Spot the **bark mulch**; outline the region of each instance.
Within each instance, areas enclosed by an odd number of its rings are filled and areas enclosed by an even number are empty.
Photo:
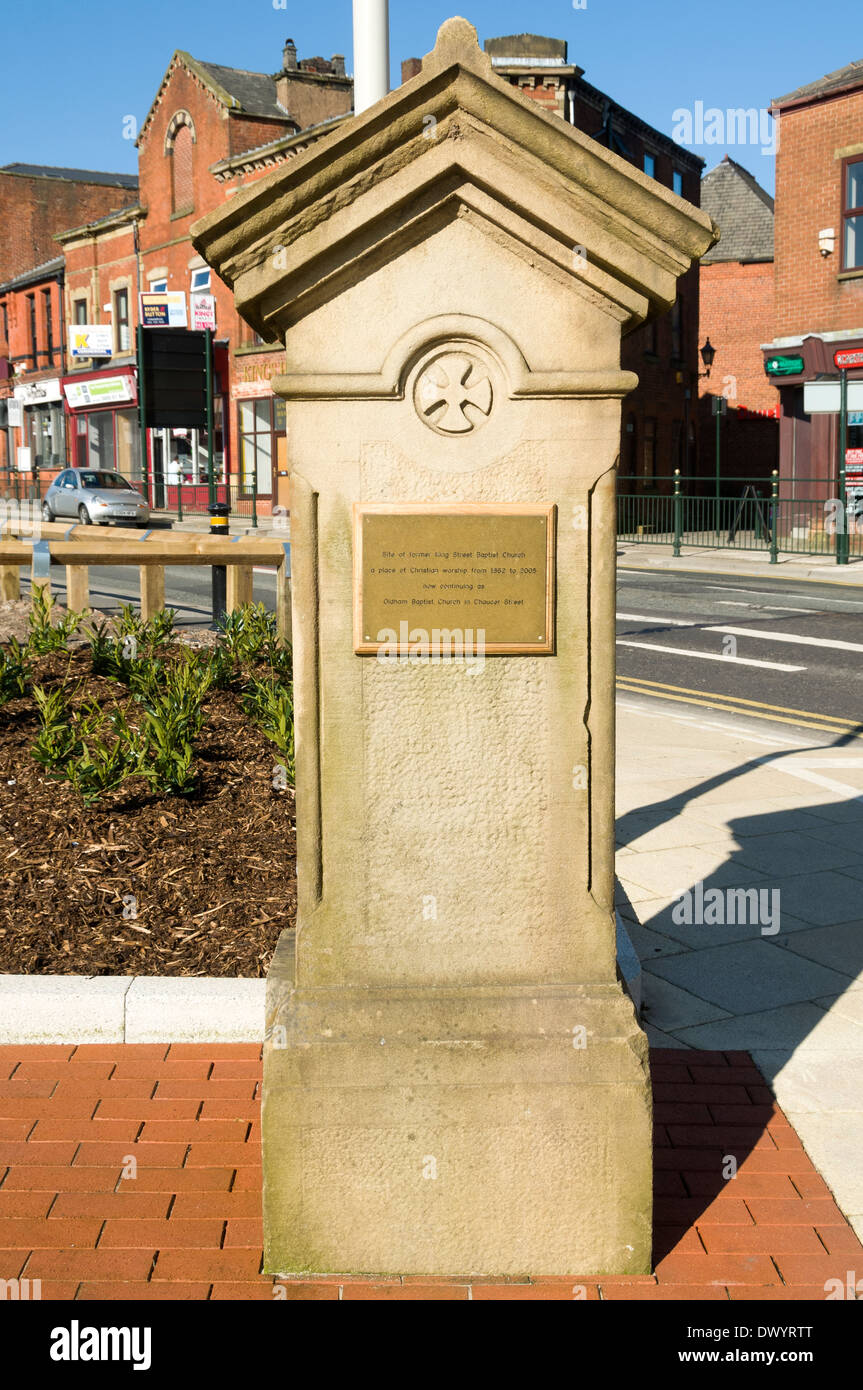
[[[0,711],[0,973],[263,977],[281,931],[294,924],[296,904],[294,792],[273,785],[278,754],[245,713],[234,691],[215,691],[208,697],[206,722],[196,745],[200,784],[191,796],[154,795],[143,778],[132,778],[89,810],[67,783],[50,779],[29,753],[40,728],[32,695],[9,701]],[[79,697],[130,711],[135,704],[118,683],[92,674],[88,650],[72,645],[70,652],[33,658],[33,682],[50,687],[68,675],[82,683]],[[5,605],[0,640],[13,634],[11,605]]]

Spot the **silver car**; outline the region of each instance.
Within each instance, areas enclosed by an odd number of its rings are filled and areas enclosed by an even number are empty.
[[[107,524],[114,522],[144,524],[150,521],[150,509],[145,499],[130,481],[113,470],[71,468],[61,472],[47,490],[42,506],[43,519],[49,522],[59,518],[77,518],[82,524]]]

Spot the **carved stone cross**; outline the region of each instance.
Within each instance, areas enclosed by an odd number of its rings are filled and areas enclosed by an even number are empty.
[[[477,423],[465,411],[466,405],[473,405],[486,417],[491,410],[493,392],[490,380],[482,364],[476,359],[466,354],[452,352],[438,358],[427,367],[419,380],[418,403],[422,418],[435,429],[448,434],[467,433],[474,429]]]

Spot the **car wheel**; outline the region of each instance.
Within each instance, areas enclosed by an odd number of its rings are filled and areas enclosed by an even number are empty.
[[[48,523],[52,523],[55,519],[52,509],[47,501],[43,501],[41,512],[43,520]]]
[[[78,516],[80,524],[88,525],[92,524],[92,519],[85,504],[81,504],[78,509]]]

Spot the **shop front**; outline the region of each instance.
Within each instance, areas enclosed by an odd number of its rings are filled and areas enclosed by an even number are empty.
[[[48,378],[15,385],[14,400],[20,408],[20,428],[17,432],[20,441],[17,446],[17,467],[21,483],[38,494],[66,464],[66,441],[64,428],[63,395],[59,378]]]
[[[80,373],[64,378],[62,383],[69,423],[70,459],[71,466],[114,470],[137,484],[142,480],[141,456],[137,406],[137,386],[135,368],[125,367],[107,371]]]
[[[238,354],[234,362],[231,393],[236,415],[237,453],[236,500],[240,508],[247,508],[251,503],[265,515],[276,506],[289,508],[285,400],[274,396],[270,382],[282,370],[278,355],[264,353]]]

